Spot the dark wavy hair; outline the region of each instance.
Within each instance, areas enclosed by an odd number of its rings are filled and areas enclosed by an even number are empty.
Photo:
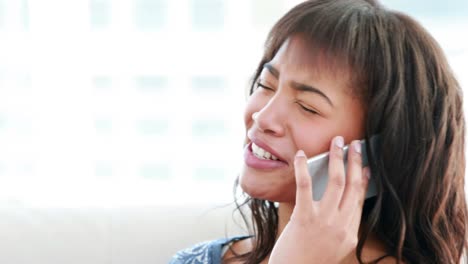
[[[462,102],[462,91],[452,72],[440,47],[421,25],[405,14],[387,9],[374,1],[356,0],[315,0],[299,4],[282,17],[271,30],[266,41],[264,54],[252,79],[250,90],[250,95],[265,63],[271,60],[284,42],[293,35],[300,34],[308,42],[310,53],[323,55],[331,69],[350,69],[353,92],[362,99],[367,109],[365,140],[378,133],[381,138],[381,148],[372,148],[367,145],[370,166],[379,194],[365,202],[356,257],[362,263],[362,251],[364,243],[370,233],[374,233],[387,247],[389,256],[395,257],[398,263],[459,263],[467,248],[467,208],[464,189],[465,161],[464,152],[464,141],[465,129]],[[269,255],[274,245],[278,227],[278,209],[274,202],[253,198],[244,194],[244,200],[240,202],[235,197],[237,207],[256,242],[252,251],[241,255],[236,253],[232,260],[242,261],[246,263],[259,263]],[[249,216],[241,211],[248,205]],[[234,189],[239,189],[237,178]],[[253,223],[253,229],[249,222],[249,218]]]

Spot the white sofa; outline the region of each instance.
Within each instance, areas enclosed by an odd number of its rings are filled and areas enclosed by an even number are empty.
[[[175,252],[201,241],[215,239],[228,235],[246,234],[246,231],[234,223],[232,216],[233,206],[218,208],[212,205],[186,207],[158,207],[101,209],[97,208],[64,209],[22,208],[0,208],[0,263],[5,264],[144,264],[153,264],[166,263]]]

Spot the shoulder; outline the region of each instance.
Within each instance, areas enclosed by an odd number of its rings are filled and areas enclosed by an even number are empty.
[[[223,238],[216,240],[206,241],[198,243],[188,248],[178,251],[173,257],[168,264],[216,264],[221,263],[221,252],[224,245],[234,241],[248,237],[249,236],[236,236],[229,238]]]

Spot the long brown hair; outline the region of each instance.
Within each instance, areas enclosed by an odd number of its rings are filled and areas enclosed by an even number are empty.
[[[376,234],[399,263],[459,263],[467,248],[467,210],[464,188],[465,162],[464,151],[464,119],[462,105],[462,90],[453,75],[441,49],[433,38],[413,19],[402,13],[386,9],[374,1],[356,0],[319,0],[304,2],[293,8],[276,23],[268,35],[263,56],[252,79],[250,90],[251,94],[265,63],[271,60],[285,40],[295,34],[301,34],[310,46],[310,52],[324,54],[333,67],[351,70],[353,92],[361,97],[367,108],[365,139],[369,141],[370,135],[381,134],[381,148],[372,148],[367,145],[370,166],[379,194],[374,198],[366,200],[362,220],[363,231],[360,235],[356,253],[359,262],[363,263],[361,256],[364,243],[370,233]],[[278,225],[278,212],[274,202],[256,199],[245,195],[245,201],[235,203],[248,227],[249,220],[242,211],[242,207],[248,206],[254,226],[250,232],[256,237],[253,251],[233,258],[248,263],[258,263],[268,256],[274,246]],[[239,186],[236,179],[235,190]]]

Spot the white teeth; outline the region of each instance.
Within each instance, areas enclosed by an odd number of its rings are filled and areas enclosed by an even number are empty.
[[[258,146],[253,143],[252,144],[252,150],[255,152],[257,152],[258,148]]]
[[[278,160],[278,158],[267,151],[261,148],[252,142],[252,150],[255,155],[256,156],[262,159],[265,159]]]
[[[258,146],[257,153],[259,156],[264,156],[265,152],[265,150],[259,147]]]

